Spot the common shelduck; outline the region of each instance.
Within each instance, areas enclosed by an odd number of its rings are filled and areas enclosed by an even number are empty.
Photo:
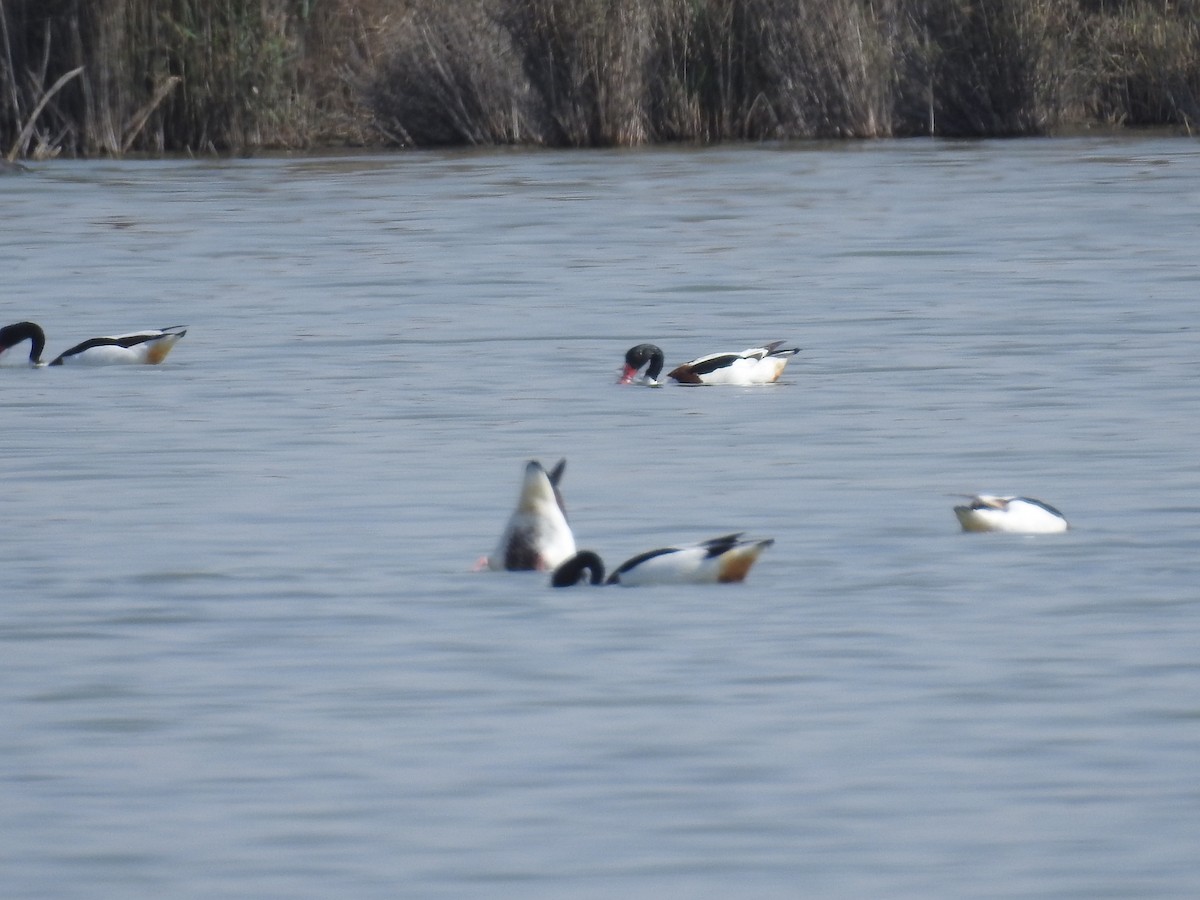
[[[668,373],[668,377],[681,384],[705,384],[752,385],[774,383],[780,378],[792,356],[800,352],[799,347],[783,347],[784,341],[776,341],[766,345],[737,352],[715,353],[695,359],[678,366]],[[620,383],[627,384],[636,380],[655,386],[663,365],[663,352],[654,344],[641,344],[630,349],[626,354],[624,367]],[[639,378],[638,373],[642,366],[647,366],[645,374]]]
[[[564,458],[548,473],[536,459],[527,463],[517,504],[492,555],[480,561],[477,567],[511,571],[552,570],[575,553],[576,547],[572,532],[566,518],[564,505],[558,487],[567,462]]]
[[[677,584],[731,583],[743,581],[762,552],[774,543],[774,539],[742,540],[742,533],[735,533],[681,548],[662,548],[640,554],[624,562],[605,579],[605,570],[601,558],[592,551],[580,551],[557,567],[550,582],[556,587],[569,587],[586,580],[592,584],[618,584],[626,586]]]
[[[964,532],[999,532],[1033,534],[1057,533],[1068,530],[1068,522],[1060,511],[1039,500],[1022,497],[1003,497],[991,495],[976,495],[971,498],[969,504],[953,507]]]
[[[78,344],[65,351],[50,362],[49,366],[75,365],[160,364],[178,341],[187,333],[184,326],[173,326],[168,328],[149,330],[113,336],[93,338]],[[25,340],[30,340],[29,364],[35,366],[42,366],[41,354],[45,346],[45,334],[40,326],[32,322],[20,322],[0,329],[0,353]]]

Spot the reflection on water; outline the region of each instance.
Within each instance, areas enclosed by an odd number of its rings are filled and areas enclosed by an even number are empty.
[[[5,520],[0,801],[10,892],[22,897],[398,896],[907,896],[1189,896],[1196,883],[1197,806],[1188,789],[1198,746],[1195,563],[1198,512],[1194,225],[1200,156],[1192,142],[1063,140],[612,152],[433,154],[290,160],[51,163],[0,183],[8,321],[40,321],[52,354],[90,335],[185,323],[190,331],[163,367],[3,372]],[[542,574],[471,574],[470,564],[495,544],[527,458],[570,460],[563,487],[578,542],[615,561],[656,546],[742,530],[777,540],[742,587],[550,591]],[[803,346],[780,384],[760,389],[615,386],[625,349],[653,339],[671,362],[782,338]],[[1041,538],[959,534],[951,506],[974,491],[1032,494],[1064,510],[1074,530]]]

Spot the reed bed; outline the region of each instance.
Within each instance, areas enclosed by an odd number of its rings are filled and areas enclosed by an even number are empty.
[[[1200,118],[1200,0],[662,0],[0,0],[0,147],[9,158],[164,152],[228,153],[337,144],[403,145],[518,144],[561,147],[638,145],[652,142],[868,138],[933,134],[958,137],[1042,134],[1073,125],[1168,126],[1191,132]]]

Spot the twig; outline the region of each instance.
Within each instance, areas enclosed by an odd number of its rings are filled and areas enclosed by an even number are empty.
[[[24,127],[6,157],[8,162],[14,162],[32,134],[38,117],[42,111],[55,94],[74,78],[78,76],[84,71],[84,67],[80,66],[61,76],[43,96],[29,117]]]
[[[11,100],[13,107],[14,124],[19,128],[20,124],[20,100],[16,85],[16,73],[14,68],[7,22],[7,13],[2,0],[0,0],[0,35],[3,39],[5,58],[5,70],[11,93]]]
[[[171,76],[158,86],[153,96],[129,121],[125,128],[125,133],[121,148],[122,155],[128,151],[133,142],[144,127],[149,117],[167,96],[182,80],[180,76]]]

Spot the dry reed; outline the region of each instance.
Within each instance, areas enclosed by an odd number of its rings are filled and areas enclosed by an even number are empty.
[[[1200,0],[992,0],[558,0],[0,0],[0,148],[14,156],[238,151],[332,143],[598,145],[634,145],[652,142],[874,137],[931,134],[958,136],[1042,134],[1080,122],[1194,128],[1200,108]]]

